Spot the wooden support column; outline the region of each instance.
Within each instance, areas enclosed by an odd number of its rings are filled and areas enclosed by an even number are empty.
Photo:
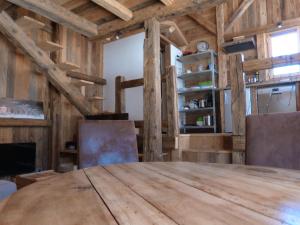
[[[179,118],[178,111],[177,90],[176,79],[176,70],[175,66],[171,66],[168,70],[167,73],[166,80],[167,100],[167,109],[168,129],[168,136],[176,137],[179,133],[179,127],[178,122]]]
[[[233,163],[238,164],[245,164],[245,133],[246,107],[245,88],[245,84],[242,66],[242,55],[238,54],[239,55],[232,55],[229,57],[230,65],[230,77],[231,81],[232,101],[232,105],[233,139]]]
[[[218,55],[218,60],[219,80],[219,88],[221,89],[220,94],[220,128],[221,132],[224,132],[225,126],[225,113],[224,94],[224,90],[221,88],[225,88],[227,85],[227,58],[226,54],[222,51],[222,46],[224,42],[224,28],[225,24],[224,19],[225,15],[224,14],[224,4],[223,4],[216,6],[216,11],[217,31],[217,35]]]
[[[162,140],[161,105],[161,85],[160,62],[160,25],[158,21],[154,18],[145,21],[145,30],[146,34],[144,46],[144,161],[162,161]]]
[[[125,89],[122,88],[122,82],[125,81],[125,77],[123,76],[117,76],[115,82],[115,113],[125,113],[126,109],[125,104]]]
[[[257,115],[258,113],[258,108],[257,93],[257,87],[252,87],[250,88],[251,100],[251,114],[253,115]]]
[[[297,82],[296,85],[296,110],[299,111],[300,111],[300,82]]]

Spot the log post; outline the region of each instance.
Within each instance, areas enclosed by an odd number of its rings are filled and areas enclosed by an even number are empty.
[[[122,87],[122,83],[125,79],[125,77],[123,76],[117,76],[115,80],[115,113],[124,113],[126,112],[125,99],[125,91]]]
[[[221,4],[216,7],[217,34],[218,55],[218,61],[219,79],[220,97],[220,120],[219,118],[220,124],[220,128],[221,132],[224,132],[225,128],[225,109],[224,96],[224,92],[223,87],[224,89],[227,85],[227,68],[226,70],[227,64],[227,59],[226,54],[223,52],[222,47],[223,43],[224,45],[224,39],[225,13],[224,4]]]
[[[160,62],[160,26],[158,21],[154,18],[145,21],[145,31],[146,35],[144,45],[144,161],[162,161],[162,137],[161,106],[161,85]]]
[[[243,60],[242,55],[238,54],[239,55],[233,55],[229,57],[230,65],[231,93],[232,91],[232,111],[233,133],[233,160],[232,160],[234,164],[245,164],[245,137],[246,127],[245,123],[246,119],[246,103],[245,90],[246,92],[245,86],[244,75],[242,65]]]

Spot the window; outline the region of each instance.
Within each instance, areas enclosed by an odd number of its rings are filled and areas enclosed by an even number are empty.
[[[294,54],[300,52],[299,35],[299,33],[297,29],[293,29],[295,30],[291,30],[283,32],[272,34],[270,38],[271,46],[271,56],[274,57],[285,55],[289,55]],[[275,76],[282,75],[286,75],[291,74],[300,73],[300,65],[293,65],[289,66],[281,67],[273,69],[273,73]]]

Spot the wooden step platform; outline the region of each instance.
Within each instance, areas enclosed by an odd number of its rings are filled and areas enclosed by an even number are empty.
[[[107,82],[106,79],[103,78],[99,76],[93,75],[83,74],[85,73],[74,71],[68,71],[67,73],[67,77],[68,76],[75,79],[83,80],[93,82],[96,84],[101,85],[106,85]]]
[[[71,83],[76,86],[78,87],[89,86],[94,85],[94,82],[87,81],[83,80],[72,79]]]
[[[78,69],[81,67],[73,63],[69,62],[60,62],[62,63],[58,63],[57,66],[61,69],[65,71],[69,71]]]
[[[226,150],[208,150],[206,151],[202,149],[200,152],[198,149],[189,149],[187,150],[183,150],[182,153],[182,161],[194,162],[198,162],[215,163],[230,164],[232,161],[232,151]]]
[[[88,97],[88,100],[91,101],[100,101],[104,100],[104,97],[98,96],[94,96],[92,97]]]
[[[41,29],[45,27],[45,24],[37,20],[27,16],[25,16],[18,18],[15,22],[25,31],[29,31],[37,29]]]
[[[41,48],[43,50],[49,52],[53,52],[63,49],[63,47],[61,45],[47,40],[48,41],[41,41],[37,43],[37,46]]]

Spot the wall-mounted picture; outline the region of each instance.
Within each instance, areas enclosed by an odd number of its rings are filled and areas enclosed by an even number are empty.
[[[24,100],[17,100],[6,98],[0,98],[0,118],[4,118],[25,119],[45,119],[45,117],[43,111],[43,103],[41,102],[32,101]]]

